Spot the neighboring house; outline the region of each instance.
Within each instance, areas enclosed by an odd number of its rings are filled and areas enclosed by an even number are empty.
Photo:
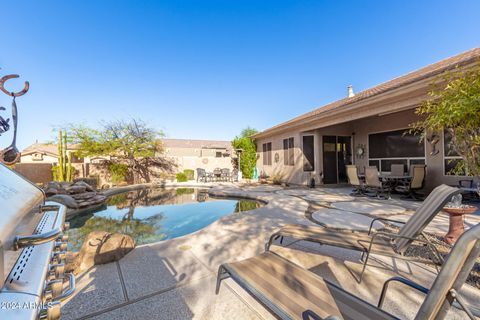
[[[35,143],[21,151],[21,157],[19,163],[15,164],[15,170],[19,172],[32,181],[36,183],[42,184],[52,180],[53,179],[52,170],[52,166],[58,164],[58,159],[59,155],[58,150],[58,146],[55,144]],[[88,175],[88,167],[84,164],[91,161],[88,159],[78,158],[73,153],[76,149],[76,145],[67,145],[67,152],[71,154],[72,165],[75,169],[76,175],[82,177]]]
[[[59,156],[57,144],[53,144],[35,143],[24,149],[21,153],[20,163],[45,163],[56,164],[58,161],[58,156]],[[72,163],[83,163],[84,159],[77,158],[76,156],[72,154]],[[75,152],[76,146],[74,145],[67,145],[67,152]]]
[[[313,176],[318,183],[332,184],[347,182],[345,164],[356,164],[362,172],[365,166],[376,166],[381,172],[389,172],[391,164],[398,163],[404,164],[407,170],[411,164],[427,164],[427,188],[430,189],[441,183],[456,184],[462,177],[450,175],[449,171],[458,159],[451,151],[448,137],[442,132],[437,133],[440,142],[435,146],[438,153],[432,152],[434,147],[427,142],[420,142],[420,136],[404,134],[409,125],[419,119],[413,110],[426,99],[432,83],[442,72],[457,68],[469,68],[480,61],[480,48],[476,48],[412,72],[356,94],[349,88],[347,97],[324,106],[263,131],[253,136],[256,141],[258,153],[257,166],[260,172],[266,175],[279,175],[292,184],[307,184]]]
[[[230,141],[199,140],[179,139],[162,139],[164,155],[165,156],[173,160],[178,166],[177,170],[181,171],[185,169],[191,169],[196,171],[197,168],[202,168],[210,172],[217,168],[226,168],[233,169],[233,164],[236,160],[236,156]]]
[[[233,169],[233,162],[237,160],[235,153],[232,149],[231,142],[227,141],[198,140],[178,139],[162,139],[163,151],[165,152],[161,155],[173,160],[177,166],[176,171],[182,171],[185,169],[191,169],[195,171],[198,168],[203,168],[208,171],[212,171],[216,168],[226,168]],[[16,165],[17,170],[34,182],[43,183],[52,179],[51,174],[51,166],[58,164],[58,149],[56,144],[48,144],[36,143],[24,149],[21,153],[20,163]],[[72,164],[76,171],[76,175],[80,177],[93,176],[100,176],[105,175],[97,164],[108,158],[102,156],[87,158],[79,158],[72,154]],[[76,145],[67,145],[67,152],[74,152],[76,149]]]

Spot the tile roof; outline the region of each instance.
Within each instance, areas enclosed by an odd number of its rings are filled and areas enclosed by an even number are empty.
[[[35,143],[22,150],[21,154],[28,154],[38,152],[44,153],[56,156],[58,156],[58,149],[57,144],[49,143]],[[72,150],[76,149],[77,145],[68,145],[68,150]]]
[[[386,92],[424,79],[433,77],[440,74],[445,71],[450,70],[458,66],[462,66],[473,62],[480,59],[480,48],[475,48],[457,55],[440,61],[388,81],[378,85],[355,94],[353,97],[347,97],[325,105],[314,110],[301,115],[292,119],[269,128],[253,136],[253,137],[257,137],[283,127],[295,124],[303,120],[311,117],[318,116],[327,111],[340,107],[347,106],[351,104]]]
[[[167,148],[181,148],[214,149],[224,149],[231,150],[231,141],[209,140],[203,140],[181,139],[162,139],[163,146]]]

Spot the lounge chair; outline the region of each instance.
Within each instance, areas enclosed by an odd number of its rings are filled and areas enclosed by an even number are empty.
[[[357,297],[338,286],[272,252],[266,252],[257,256],[238,262],[223,264],[219,267],[216,290],[217,295],[222,281],[229,276],[279,319],[350,319],[355,320],[378,319],[400,319],[395,316],[381,309],[390,283],[397,282],[427,295],[415,316],[415,320],[432,319],[440,320],[445,318],[452,304],[456,303],[458,307],[464,310],[471,319],[475,319],[461,295],[460,290],[480,253],[480,223],[469,230],[460,237],[453,248],[430,289],[424,287],[410,280],[400,277],[393,277],[385,282],[377,307]]]
[[[380,180],[379,175],[378,169],[375,167],[365,167],[365,186],[367,190],[373,191],[375,196],[379,198],[390,199],[390,194],[391,188],[388,181],[384,181]]]
[[[359,179],[358,172],[358,167],[354,165],[346,165],[346,168],[347,176],[349,184],[351,184],[354,189],[352,191],[351,195],[356,196],[363,196],[365,191],[363,182]]]
[[[370,254],[377,254],[385,256],[399,257],[405,260],[410,260],[430,264],[441,265],[443,262],[441,257],[436,250],[423,233],[424,228],[428,225],[449,200],[454,195],[458,194],[462,191],[458,188],[442,185],[435,188],[410,218],[405,222],[384,218],[376,218],[372,219],[368,232],[343,232],[336,229],[331,229],[319,226],[295,225],[287,225],[282,228],[271,236],[269,241],[266,246],[267,252],[274,240],[280,237],[280,243],[282,243],[283,237],[290,237],[296,239],[354,250],[361,251],[364,264],[360,275],[359,282],[361,282]],[[407,249],[414,241],[423,243],[430,249],[434,259],[408,257],[404,255]],[[372,227],[375,221],[383,221],[403,224],[398,234],[383,232],[372,232]],[[424,239],[419,239],[420,235]]]
[[[426,165],[413,165],[411,171],[412,179],[408,182],[403,185],[399,185],[394,189],[398,192],[406,194],[403,198],[405,199],[422,200],[422,197],[416,192],[424,187],[426,171]]]

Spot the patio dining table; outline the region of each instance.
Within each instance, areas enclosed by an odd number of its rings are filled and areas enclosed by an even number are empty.
[[[379,174],[379,178],[383,180],[391,180],[395,181],[404,180],[411,180],[413,177],[409,175],[397,175],[383,174]],[[363,174],[359,174],[358,176],[359,178],[364,180],[365,179],[365,175]]]
[[[395,181],[402,180],[411,180],[412,178],[412,176],[406,175],[395,175],[385,174],[381,174],[379,175],[380,179],[387,180],[391,180]]]
[[[394,189],[401,181],[408,182],[413,178],[412,176],[408,175],[399,175],[383,174],[379,174],[379,176],[380,180],[385,181],[387,182],[390,187],[390,188]],[[363,174],[358,174],[359,178],[363,181],[365,181],[365,175]]]

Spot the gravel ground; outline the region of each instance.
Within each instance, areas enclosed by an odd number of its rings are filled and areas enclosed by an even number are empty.
[[[451,250],[452,246],[444,242],[442,237],[440,236],[428,233],[425,233],[426,237],[427,237],[429,242],[434,245],[442,257],[445,259],[448,254]],[[407,250],[405,253],[406,256],[417,257],[429,257],[430,259],[434,258],[433,253],[424,245],[418,242],[416,243],[414,242]],[[480,289],[480,258],[479,258],[471,271],[469,276],[465,282],[470,285]],[[385,227],[382,231],[394,233],[398,233],[399,228],[393,225],[385,224]]]

